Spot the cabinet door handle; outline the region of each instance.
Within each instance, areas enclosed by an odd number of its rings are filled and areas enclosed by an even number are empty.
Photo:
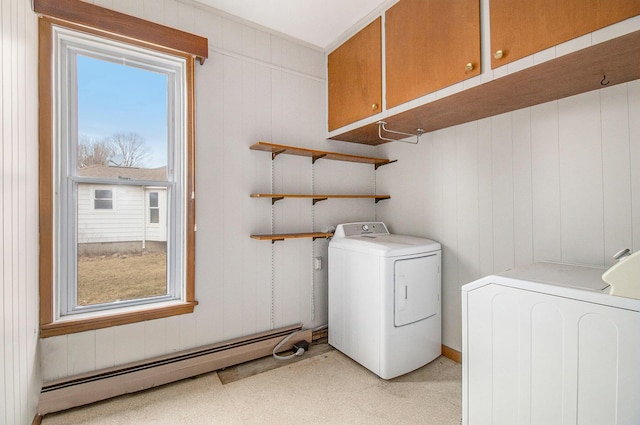
[[[471,71],[475,68],[474,67],[473,63],[470,62],[466,64],[465,69],[467,71]]]
[[[495,59],[501,59],[504,55],[504,54],[503,50],[497,50],[494,55]]]
[[[379,106],[377,103],[373,103],[371,107],[372,110],[377,110]]]

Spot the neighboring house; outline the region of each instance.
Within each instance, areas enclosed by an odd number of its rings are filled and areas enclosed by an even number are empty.
[[[166,167],[152,169],[101,165],[94,165],[78,169],[78,176],[95,178],[101,183],[78,183],[77,235],[78,245],[78,255],[107,255],[117,253],[138,253],[148,251],[166,251],[167,234],[166,187],[158,185],[103,184],[104,179],[132,182],[137,181],[166,181]]]

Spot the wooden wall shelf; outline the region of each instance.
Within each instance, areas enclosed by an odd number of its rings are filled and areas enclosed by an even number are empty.
[[[318,202],[331,198],[338,199],[374,199],[376,203],[381,200],[390,199],[390,195],[342,195],[320,194],[268,194],[263,193],[259,194],[251,194],[250,196],[254,198],[271,198],[273,204],[279,200],[286,198],[297,198],[312,199],[314,205]]]
[[[298,233],[276,234],[263,234],[251,235],[251,238],[259,240],[271,240],[273,244],[277,241],[282,241],[286,239],[290,239],[311,238],[315,240],[319,238],[328,238],[333,236],[333,233],[317,232],[312,232],[308,233]]]
[[[383,158],[369,157],[352,155],[333,152],[322,151],[276,144],[261,141],[250,146],[250,150],[255,150],[269,152],[272,154],[272,159],[275,159],[279,154],[283,154],[310,157],[313,163],[319,159],[336,160],[358,163],[373,164],[376,170],[379,167],[396,161]]]
[[[319,159],[344,161],[358,163],[373,164],[376,170],[379,167],[396,161],[383,158],[368,157],[345,154],[333,152],[322,151],[276,144],[261,141],[250,146],[251,150],[263,151],[271,153],[273,161],[279,154],[284,154],[308,157],[312,158],[312,164]],[[381,200],[386,199],[390,199],[390,195],[349,195],[327,194],[285,194],[263,193],[250,194],[251,198],[271,198],[272,205],[276,202],[285,198],[298,198],[311,199],[314,205],[318,202],[332,198],[355,199],[374,199],[376,203]],[[258,240],[269,240],[273,243],[287,239],[312,238],[314,241],[319,238],[330,238],[334,233],[318,232],[310,232],[308,233],[264,234],[257,234],[251,235],[251,238]]]

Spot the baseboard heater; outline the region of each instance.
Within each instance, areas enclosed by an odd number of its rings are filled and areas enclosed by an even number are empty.
[[[56,381],[45,382],[41,391],[38,407],[38,414],[43,415],[151,388],[239,364],[248,361],[271,355],[274,348],[283,338],[292,333],[301,330],[302,326],[297,325],[193,349],[151,359],[71,377]],[[303,330],[282,347],[281,352],[290,349],[294,343],[303,340],[312,342],[312,330]]]

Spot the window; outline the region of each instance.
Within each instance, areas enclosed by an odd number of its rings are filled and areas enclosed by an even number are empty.
[[[180,200],[185,198],[185,113],[182,99],[184,95],[186,58],[176,57],[53,25],[54,98],[58,99],[53,111],[56,152],[54,156],[54,173],[58,195],[54,200],[54,215],[58,217],[54,256],[58,271],[56,277],[59,295],[57,318],[160,302],[183,300],[184,287],[185,206]],[[146,185],[151,184],[164,186],[172,214],[167,221],[163,239],[149,234],[142,224],[145,211],[143,200]],[[91,211],[84,208],[82,192],[88,184],[105,187],[94,190],[93,209],[112,212],[94,217]],[[104,186],[116,184],[120,187],[120,209],[114,210],[113,190]],[[151,256],[146,245],[152,241],[157,244]]]
[[[94,189],[94,209],[97,210],[103,209],[108,210],[113,210],[113,191],[110,189]]]
[[[194,176],[193,87],[194,53],[176,51],[174,44],[163,49],[160,39],[171,43],[186,36],[196,38],[197,51],[203,51],[201,38],[127,16],[76,0],[34,0],[34,10],[54,17],[40,19],[39,75],[40,103],[40,177],[41,257],[40,262],[41,336],[45,337],[192,312],[194,307]],[[72,16],[82,27],[55,18]]]
[[[158,192],[149,192],[149,224],[159,224],[160,222],[159,207]]]

